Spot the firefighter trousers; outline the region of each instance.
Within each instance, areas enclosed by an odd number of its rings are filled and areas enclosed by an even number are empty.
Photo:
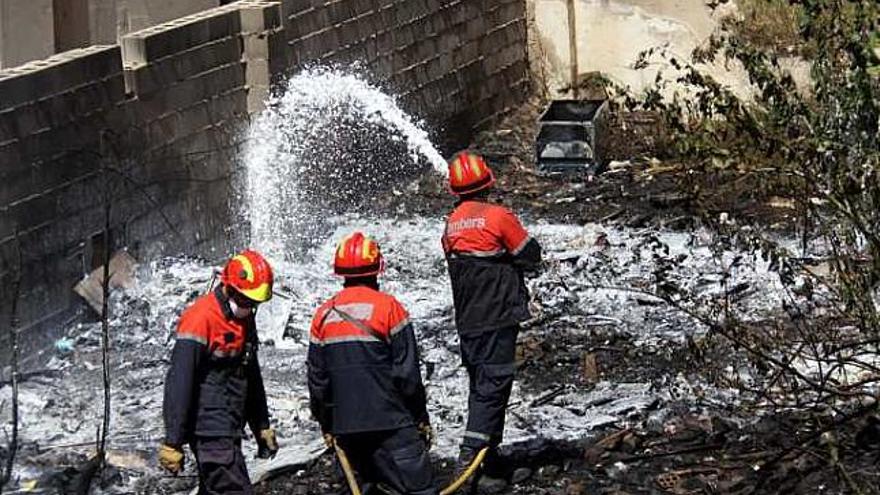
[[[490,331],[460,334],[460,342],[462,361],[469,374],[468,420],[462,448],[476,450],[488,446],[495,447],[502,441],[506,411],[513,384],[515,368],[515,350],[519,326],[515,325]]]
[[[191,444],[191,448],[196,458],[199,474],[199,495],[229,494],[244,495],[251,495],[253,492],[244,457],[242,453],[240,439],[225,437],[210,438],[198,437]]]
[[[420,436],[415,426],[408,426],[401,429],[338,435],[337,441],[348,457],[354,469],[365,486],[364,493],[371,493],[370,487],[382,484],[401,494],[416,495],[435,495],[439,493],[434,483],[433,473],[425,443]]]

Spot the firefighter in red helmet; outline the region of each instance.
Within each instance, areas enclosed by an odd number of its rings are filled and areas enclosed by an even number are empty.
[[[346,454],[367,490],[382,483],[397,493],[425,495],[437,494],[427,452],[432,436],[426,405],[426,395],[420,373],[418,352],[413,327],[404,308],[393,296],[380,291],[377,276],[385,267],[378,243],[358,231],[341,239],[335,252],[334,272],[344,278],[343,289],[319,307],[312,320],[307,363],[311,410],[327,440],[334,441]]]
[[[258,342],[255,325],[255,309],[272,297],[273,273],[267,261],[255,251],[245,250],[227,262],[221,275],[221,282],[214,291],[199,298],[183,312],[178,324],[177,337],[165,383],[163,412],[166,434],[159,451],[159,463],[174,475],[182,471],[184,458],[183,445],[189,444],[194,454],[199,473],[199,494],[229,493],[248,494],[253,492],[241,448],[241,436],[246,422],[254,434],[258,447],[258,457],[266,458],[274,456],[278,449],[275,433],[270,424],[265,391],[257,356]]]
[[[515,214],[506,208],[488,201],[488,194],[495,181],[494,174],[482,158],[472,153],[464,152],[453,158],[449,165],[449,187],[458,198],[455,208],[448,218],[442,240],[453,293],[456,326],[459,333],[462,359],[470,377],[467,425],[459,456],[459,470],[463,470],[473,462],[480,450],[489,447],[486,463],[487,475],[491,465],[498,466],[496,448],[501,443],[507,406],[514,377],[515,346],[520,323],[529,318],[528,295],[523,276],[524,271],[536,269],[541,261],[541,248],[538,242],[528,234]]]

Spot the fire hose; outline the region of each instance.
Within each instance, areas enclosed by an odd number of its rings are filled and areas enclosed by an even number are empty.
[[[455,492],[457,490],[475,473],[483,461],[488,451],[488,447],[485,447],[480,450],[466,470],[456,479],[449,485],[440,492],[440,495],[448,495]]]
[[[352,495],[362,495],[359,487],[349,460],[345,452],[338,444],[335,438],[333,438],[332,443],[339,461],[344,473]]]
[[[484,447],[477,454],[464,472],[449,485],[440,491],[440,495],[450,495],[456,491],[472,477],[482,463],[488,452],[488,447]],[[332,441],[334,449],[341,466],[344,473],[352,495],[362,495],[349,459],[334,437]]]

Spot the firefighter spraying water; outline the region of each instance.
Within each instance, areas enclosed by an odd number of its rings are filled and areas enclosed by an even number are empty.
[[[458,198],[454,211],[449,215],[442,241],[452,287],[455,311],[455,324],[459,333],[462,360],[469,376],[468,421],[458,460],[457,478],[482,461],[481,451],[485,457],[485,475],[497,474],[504,468],[495,450],[502,441],[506,411],[514,379],[516,342],[520,323],[529,318],[528,305],[529,299],[523,276],[523,271],[536,269],[541,260],[541,245],[525,231],[517,217],[509,209],[488,202],[488,194],[495,181],[494,173],[480,156],[465,152],[458,155],[449,163],[449,188]]]

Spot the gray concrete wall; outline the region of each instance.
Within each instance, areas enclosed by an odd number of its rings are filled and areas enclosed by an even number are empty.
[[[128,247],[137,258],[145,259],[164,254],[189,254],[212,258],[224,256],[242,239],[229,215],[228,200],[233,187],[230,178],[237,151],[234,145],[238,131],[248,120],[247,39],[266,35],[266,22],[280,23],[280,3],[251,2],[218,8],[127,35],[121,45],[97,46],[68,52],[0,72],[0,228],[0,278],[6,281],[16,272],[19,246],[23,255],[23,284],[19,296],[21,321],[32,346],[43,345],[57,333],[59,326],[79,303],[71,288],[99,262],[104,221],[104,178],[109,179],[111,191],[111,240],[114,248]],[[0,323],[5,329],[9,304],[1,304]],[[1,284],[0,300],[10,301],[9,284]]]
[[[95,44],[115,44],[123,35],[218,6],[221,0],[0,0],[0,68],[12,67],[68,50]]]
[[[522,99],[529,84],[524,0],[346,0],[324,1],[295,0],[284,3],[291,66],[311,61],[345,63],[360,61],[375,80],[391,86],[402,98],[409,110],[426,117],[436,125],[445,126],[448,133],[486,125]]]
[[[474,129],[488,125],[521,101],[528,88],[524,0],[285,0],[281,2],[244,0],[124,35],[120,43],[75,50],[0,72],[0,279],[7,280],[15,273],[19,245],[24,256],[20,317],[32,345],[46,342],[78,303],[71,287],[99,262],[105,213],[102,193],[105,178],[111,182],[111,240],[114,248],[127,247],[142,260],[163,254],[187,254],[221,259],[242,242],[243,228],[228,201],[235,196],[236,144],[251,114],[260,111],[273,85],[306,64],[360,62],[360,72],[398,93],[407,108],[437,128],[451,146],[463,145]],[[9,283],[0,283],[0,329],[8,322]]]
[[[28,61],[48,57],[54,53],[54,24],[52,12],[53,0],[0,0],[0,69],[19,65]]]

